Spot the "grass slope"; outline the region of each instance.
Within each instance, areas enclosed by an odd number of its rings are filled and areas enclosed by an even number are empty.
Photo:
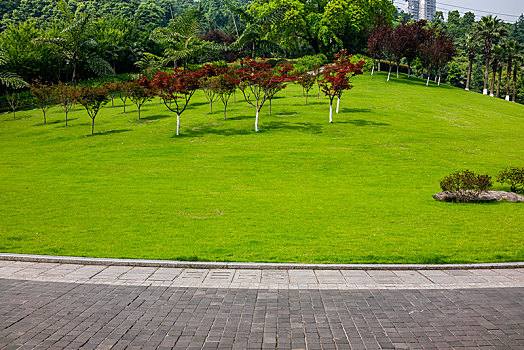
[[[0,121],[0,251],[9,252],[106,257],[234,261],[361,263],[427,263],[523,261],[523,204],[456,204],[435,202],[431,195],[439,190],[439,181],[450,172],[466,168],[494,175],[507,165],[524,166],[524,106],[445,86],[424,87],[424,81],[402,77],[386,83],[384,73],[356,77],[353,90],[343,95],[340,114],[334,114],[334,124],[328,124],[328,100],[311,98],[306,107],[299,87],[293,85],[274,99],[272,117],[264,106],[259,133],[253,132],[254,109],[242,101],[230,104],[227,121],[222,121],[221,102],[215,103],[212,115],[201,91],[197,93],[181,119],[181,137],[175,137],[176,118],[155,100],[143,109],[143,121],[137,121],[136,106],[130,106],[124,115],[120,104],[104,108],[96,119],[95,136],[85,136],[90,133],[89,117],[79,107],[70,116],[70,126],[64,127],[62,110],[51,108],[46,126],[39,110],[19,113],[16,120],[4,114]]]

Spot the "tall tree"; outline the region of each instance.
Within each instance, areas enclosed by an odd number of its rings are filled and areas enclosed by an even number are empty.
[[[92,20],[89,14],[74,12],[64,0],[59,0],[57,5],[62,14],[62,22],[59,24],[61,28],[57,34],[50,37],[44,37],[36,38],[34,42],[44,42],[56,46],[64,57],[66,61],[71,64],[72,70],[72,76],[71,80],[74,86],[75,82],[76,84],[78,67],[79,62],[85,62],[92,71],[101,76],[114,74],[114,70],[108,62],[101,58],[96,54],[95,49],[97,44],[93,37],[91,29]]]
[[[507,61],[507,70],[506,91],[506,95],[505,97],[506,101],[510,101],[510,95],[511,75],[512,71],[514,62],[517,58],[520,50],[520,46],[517,42],[513,40],[508,40],[504,46],[505,54]]]
[[[9,59],[0,48],[0,83],[9,87],[16,88],[20,88],[24,87],[28,85],[20,76],[12,72],[5,68],[9,63]]]
[[[484,42],[484,50],[485,66],[484,79],[483,94],[486,95],[488,94],[488,88],[487,90],[489,75],[489,69],[491,54],[492,47],[494,42],[495,41],[507,35],[507,31],[504,24],[501,19],[490,15],[482,17],[480,21],[476,23],[475,29],[478,35]]]
[[[463,48],[466,52],[469,60],[468,66],[467,79],[465,88],[466,92],[470,90],[470,86],[472,71],[473,62],[475,58],[476,52],[479,46],[478,38],[475,32],[466,35],[464,39]]]

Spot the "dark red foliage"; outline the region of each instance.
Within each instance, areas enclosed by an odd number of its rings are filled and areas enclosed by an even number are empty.
[[[320,79],[319,83],[322,90],[330,99],[331,102],[335,96],[340,97],[345,90],[349,90],[353,87],[350,83],[350,79],[352,76],[362,74],[362,69],[365,63],[363,60],[356,63],[351,62],[351,55],[347,55],[347,50],[342,50],[341,52],[335,55],[336,58],[333,64],[325,66]]]
[[[237,39],[233,36],[230,36],[222,32],[215,30],[211,30],[202,37],[201,39],[207,41],[214,42],[220,44],[224,44],[229,45],[233,43]]]
[[[162,98],[167,108],[178,115],[182,114],[194,93],[200,86],[200,79],[201,75],[199,71],[186,70],[177,68],[172,73],[161,72],[157,72],[150,81],[151,86],[155,93]],[[174,106],[170,103],[173,102]]]

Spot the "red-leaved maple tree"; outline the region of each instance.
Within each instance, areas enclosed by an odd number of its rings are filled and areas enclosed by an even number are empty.
[[[286,87],[288,83],[292,82],[295,78],[289,73],[294,69],[289,63],[280,63],[272,67],[267,60],[261,60],[257,61],[246,57],[242,62],[243,67],[238,72],[240,82],[239,87],[248,103],[255,107],[256,111],[255,126],[255,131],[258,132],[259,112],[266,101],[270,101],[275,95],[279,91]]]
[[[350,83],[350,78],[355,75],[362,74],[362,69],[365,63],[363,60],[356,63],[351,62],[351,56],[347,54],[345,50],[342,50],[339,54],[335,54],[336,58],[333,64],[324,67],[319,83],[324,94],[330,98],[330,105],[329,122],[332,123],[332,108],[333,100],[336,96],[339,102],[342,94],[345,90],[349,90],[353,87]],[[337,104],[337,113],[338,111],[338,102]]]
[[[197,71],[188,70],[177,68],[171,73],[161,72],[157,72],[152,78],[152,87],[161,98],[168,109],[177,114],[177,130],[176,134],[179,135],[180,131],[180,116],[186,109],[191,98],[200,86],[200,73]]]

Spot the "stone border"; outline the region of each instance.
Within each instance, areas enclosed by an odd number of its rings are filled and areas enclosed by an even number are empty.
[[[75,264],[92,265],[123,266],[154,267],[189,268],[212,269],[259,269],[263,270],[267,269],[286,270],[304,269],[317,270],[435,270],[480,269],[507,269],[524,268],[524,262],[492,263],[456,264],[313,264],[291,263],[261,263],[239,262],[201,262],[160,260],[98,258],[59,256],[38,255],[5,253],[0,253],[0,260],[9,261],[16,261],[46,263]]]

